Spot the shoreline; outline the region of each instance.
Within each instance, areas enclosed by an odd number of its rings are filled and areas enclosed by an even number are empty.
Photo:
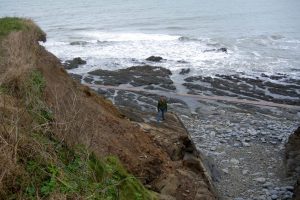
[[[155,102],[159,95],[163,94],[169,98],[170,102],[170,109],[179,116],[187,129],[195,145],[200,152],[205,155],[205,162],[214,185],[221,200],[230,200],[234,199],[239,200],[253,198],[264,200],[269,198],[284,199],[291,199],[293,194],[292,189],[296,180],[292,178],[285,178],[284,167],[283,163],[284,157],[284,145],[288,137],[298,125],[299,117],[299,106],[281,104],[263,101],[259,103],[262,100],[255,101],[247,99],[240,99],[236,102],[237,97],[223,97],[207,96],[192,94],[177,94],[170,90],[147,90],[143,85],[136,87],[125,85],[98,85],[92,82],[88,83],[83,83],[114,102],[121,110],[125,108],[136,107],[136,112],[149,113],[142,116],[142,121],[149,123],[155,123]],[[124,112],[124,114],[132,121],[138,120],[133,112]],[[248,182],[241,182],[242,178]],[[193,103],[188,98],[193,99]],[[224,159],[227,160],[224,164]]]

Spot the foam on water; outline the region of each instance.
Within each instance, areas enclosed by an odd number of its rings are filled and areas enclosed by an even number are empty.
[[[45,45],[47,49],[63,60],[72,59],[75,57],[81,57],[87,61],[87,65],[71,70],[71,72],[76,73],[83,74],[96,69],[105,69],[112,70],[129,67],[135,65],[151,64],[165,67],[178,74],[179,70],[183,68],[190,68],[192,72],[188,75],[208,75],[213,76],[217,74],[233,74],[240,73],[252,76],[256,76],[262,73],[269,74],[284,73],[288,73],[293,77],[299,77],[299,71],[295,71],[291,72],[290,68],[300,68],[289,61],[288,54],[290,50],[300,49],[300,43],[291,42],[287,39],[280,35],[268,36],[246,37],[240,38],[230,41],[225,41],[221,39],[203,38],[190,38],[185,36],[161,34],[131,33],[108,32],[98,31],[75,31],[72,36],[68,40],[58,41],[50,38]],[[160,63],[154,63],[144,60],[151,55],[162,56],[165,60]],[[228,48],[228,52],[215,51],[222,47]],[[287,50],[287,57],[281,56]],[[270,49],[274,51],[274,55],[269,53]],[[259,45],[261,48],[257,49]],[[296,61],[296,64],[300,62]]]
[[[99,41],[111,41],[116,42],[135,41],[172,41],[176,40],[181,36],[176,36],[160,34],[154,34],[134,33],[114,33],[108,32],[92,31],[88,32],[85,31],[77,33],[88,39],[95,39]]]

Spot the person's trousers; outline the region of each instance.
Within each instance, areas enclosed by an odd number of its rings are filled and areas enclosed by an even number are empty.
[[[165,115],[165,109],[160,109],[158,110],[157,121],[165,120],[164,113]]]

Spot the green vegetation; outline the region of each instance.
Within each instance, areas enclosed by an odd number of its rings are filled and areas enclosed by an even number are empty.
[[[43,198],[51,196],[53,194],[60,194],[61,196],[65,196],[69,199],[80,197],[86,199],[105,199],[109,200],[120,199],[140,200],[149,199],[154,199],[154,196],[142,186],[140,182],[134,177],[129,175],[119,162],[117,158],[113,157],[108,157],[102,160],[97,159],[94,154],[90,154],[87,150],[82,147],[78,147],[72,150],[58,142],[35,132],[34,137],[46,149],[50,149],[55,150],[45,158],[44,152],[38,153],[32,157],[22,161],[25,165],[26,172],[31,179],[20,177],[20,187],[23,188],[21,192],[23,198],[30,199],[36,199],[37,195]],[[56,156],[56,159],[49,159],[53,156]]]
[[[5,36],[7,35],[11,32],[15,31],[19,31],[23,29],[24,27],[24,20],[19,18],[13,17],[6,17],[4,18],[0,18],[0,38]]]
[[[46,35],[39,27],[35,25],[33,21],[29,19],[26,19],[14,17],[3,17],[5,18],[0,18],[0,41],[4,38],[10,33],[12,32],[23,31],[27,33],[29,33],[29,37],[30,37],[34,36],[35,40],[37,35],[38,40],[45,41],[46,39]]]
[[[21,89],[26,93],[23,95],[25,98],[25,104],[31,115],[33,116],[34,120],[41,124],[47,123],[47,122],[52,120],[53,118],[52,114],[50,110],[44,102],[43,99],[43,92],[46,85],[46,83],[41,73],[37,70],[33,70],[29,75],[28,80],[26,81],[24,85],[24,89]]]
[[[134,200],[149,200],[156,199],[156,196],[145,188],[136,178],[129,174],[122,166],[117,158],[113,156],[100,159],[93,153],[88,150],[83,146],[70,147],[60,140],[55,137],[53,126],[55,122],[54,116],[44,101],[44,90],[46,86],[46,82],[41,72],[37,70],[32,70],[17,88],[0,86],[0,95],[5,91],[11,90],[7,95],[17,97],[20,102],[19,106],[25,109],[18,109],[19,113],[6,112],[0,120],[5,130],[13,128],[16,134],[0,133],[4,137],[8,138],[7,141],[11,141],[12,151],[7,150],[7,155],[14,155],[14,163],[9,177],[3,180],[0,190],[0,197],[6,199],[58,199],[62,198],[69,199]],[[10,154],[10,152],[15,152],[14,154]],[[8,160],[12,158],[8,156]]]

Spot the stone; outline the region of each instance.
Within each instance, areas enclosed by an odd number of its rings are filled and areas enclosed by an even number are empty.
[[[266,200],[267,196],[266,195],[262,195],[258,197],[258,200]]]
[[[274,141],[269,142],[274,145],[276,145],[278,143]]]
[[[267,182],[263,184],[263,187],[266,188],[272,187],[274,185],[270,182]]]
[[[65,69],[69,69],[67,70],[77,68],[81,65],[83,65],[87,63],[86,61],[79,57],[77,57],[72,60],[68,60],[63,63]]]
[[[272,196],[271,194],[271,199],[273,200],[277,200],[278,199],[278,195],[273,194]]]
[[[239,143],[234,143],[233,146],[236,147],[240,147],[242,145]]]
[[[295,189],[294,188],[293,186],[285,186],[284,189],[288,191],[292,191],[291,192]]]
[[[261,183],[265,183],[266,182],[266,178],[262,177],[257,178],[253,179],[255,181]]]
[[[222,169],[222,171],[226,174],[230,173],[228,172],[230,171],[226,168],[227,169]]]
[[[181,71],[179,73],[180,75],[184,75],[189,73],[191,71],[190,68],[183,68],[185,69],[181,69]]]
[[[270,194],[273,195],[278,195],[279,192],[276,190],[270,190]]]
[[[155,62],[160,62],[163,58],[159,56],[151,56],[145,59],[148,61]]]
[[[250,144],[246,142],[242,142],[242,145],[245,147],[250,147],[251,145]]]
[[[238,160],[234,158],[233,157],[230,161],[232,164],[237,165],[240,163],[239,160]]]
[[[215,131],[211,131],[210,133],[210,137],[214,138],[216,136],[216,132]]]
[[[143,65],[139,66],[135,66],[124,69],[114,70],[115,71],[99,69],[94,71],[88,72],[88,74],[99,77],[100,81],[97,81],[97,84],[109,85],[114,86],[118,86],[121,84],[129,84],[135,87],[149,86],[153,89],[162,90],[174,90],[177,88],[173,84],[173,82],[170,77],[173,73],[168,69],[161,67],[152,66],[148,65]]]
[[[248,174],[249,171],[247,170],[243,170],[242,173],[244,175]]]
[[[216,151],[216,147],[211,147],[210,150],[212,151]]]

